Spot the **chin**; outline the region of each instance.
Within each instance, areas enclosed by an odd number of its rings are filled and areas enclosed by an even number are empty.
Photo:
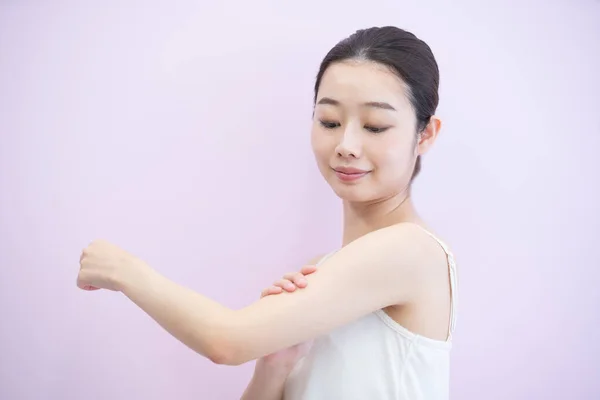
[[[341,200],[353,203],[359,203],[368,202],[372,200],[373,198],[371,190],[369,190],[368,185],[363,183],[357,184],[346,184],[338,180],[334,177],[331,181],[328,182],[331,188],[334,192]]]

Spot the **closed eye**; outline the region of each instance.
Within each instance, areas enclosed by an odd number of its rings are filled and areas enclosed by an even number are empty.
[[[329,129],[334,129],[341,126],[342,125],[338,122],[320,120],[320,123],[324,128]],[[389,127],[377,127],[366,125],[363,128],[372,133],[382,133],[389,129]]]
[[[381,127],[365,126],[364,128],[368,131],[372,133],[382,133],[386,131],[390,127]]]
[[[337,122],[333,122],[321,120],[320,123],[324,128],[329,129],[334,129],[342,125]]]

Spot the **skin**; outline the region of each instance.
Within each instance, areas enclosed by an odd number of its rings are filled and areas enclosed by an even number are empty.
[[[265,356],[257,360],[252,378],[240,400],[282,400],[286,379],[298,360],[308,353],[312,343],[310,341],[295,345],[277,352]],[[300,271],[288,273],[261,292],[261,298],[280,294],[284,292],[292,293],[297,290],[301,290],[309,285],[306,276],[316,272],[317,269],[315,265],[323,256],[318,256],[309,261],[309,265],[302,267]]]
[[[383,226],[404,222],[424,223],[418,216],[409,197],[410,178],[418,155],[425,154],[437,137],[440,127],[440,120],[435,116],[415,144],[415,133],[416,118],[406,95],[406,86],[394,75],[390,76],[388,69],[375,64],[349,61],[329,68],[323,77],[316,104],[311,138],[313,149],[320,171],[344,204],[344,219],[343,242],[345,244]],[[300,353],[297,346],[259,359],[252,378],[241,400],[264,399],[281,400],[286,379],[295,364],[311,348],[305,345]],[[377,176],[367,185],[357,188],[347,185],[341,185],[330,168],[341,163],[367,170],[377,169]],[[298,272],[291,272],[262,291],[261,296],[279,294],[305,288],[308,283],[304,276],[317,271],[309,265],[304,267]],[[385,310],[399,323],[413,331],[443,339],[447,325],[443,325],[441,329],[421,330],[420,317],[407,307],[393,306]],[[388,102],[396,111],[363,105],[369,102]],[[365,125],[368,132],[378,132],[386,128],[386,132],[365,134]],[[308,263],[313,264],[323,256],[319,256]],[[336,101],[320,101],[324,98]],[[398,91],[403,95],[398,99]],[[382,169],[388,172],[383,176]]]
[[[343,203],[344,219],[342,247],[320,265],[319,271],[302,276],[301,290],[268,289],[258,301],[240,310],[232,310],[161,276],[145,262],[115,245],[101,240],[93,242],[81,254],[78,286],[84,289],[99,288],[120,291],[176,338],[200,354],[219,364],[237,365],[259,358],[264,362],[269,356],[312,339],[382,308],[396,321],[414,332],[434,339],[445,340],[448,332],[450,295],[446,257],[442,249],[420,226],[425,226],[416,212],[410,197],[410,180],[417,155],[425,154],[437,139],[441,121],[435,116],[417,138],[415,113],[409,101],[404,83],[386,68],[370,62],[349,61],[331,65],[324,75],[316,102],[311,138],[315,158],[322,175]],[[333,170],[340,167],[354,167],[368,172],[359,179],[348,183]],[[274,389],[257,397],[280,399],[286,372]]]

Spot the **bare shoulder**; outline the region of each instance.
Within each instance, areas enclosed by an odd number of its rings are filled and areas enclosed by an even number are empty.
[[[391,270],[402,274],[416,272],[420,275],[428,272],[428,268],[437,265],[446,265],[447,258],[445,250],[437,237],[426,228],[411,222],[405,222],[392,225],[372,231],[364,235],[331,254],[321,254],[311,259],[307,264],[314,265],[320,262],[324,265],[337,264],[344,267],[349,264],[366,265],[369,274],[385,273]]]
[[[425,287],[447,276],[448,266],[448,260],[446,250],[440,239],[427,228],[413,223],[399,223],[367,234],[369,244],[362,248],[370,253],[368,257],[374,263],[378,263],[385,269],[386,265],[399,274],[398,279],[410,281],[416,287]]]
[[[446,340],[450,321],[450,310],[452,286],[449,280],[448,249],[445,242],[427,228],[410,223],[396,225],[391,229],[402,231],[401,235],[404,242],[402,248],[409,252],[413,261],[412,278],[415,289],[412,293],[410,301],[385,308],[384,311],[396,322],[410,331],[435,340]]]
[[[420,265],[426,265],[432,262],[441,260],[445,262],[446,258],[446,252],[437,236],[432,233],[426,228],[416,224],[407,222],[395,224],[368,234],[370,242],[378,243],[380,245],[375,247],[371,246],[374,250],[378,247],[382,250],[388,250],[384,252],[391,259],[398,257],[408,261],[416,262]]]

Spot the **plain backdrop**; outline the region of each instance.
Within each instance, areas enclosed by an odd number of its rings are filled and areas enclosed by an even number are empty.
[[[240,367],[216,366],[181,345],[119,293],[79,291],[75,285],[80,252],[92,239],[105,238],[142,257],[166,276],[236,309],[256,300],[264,286],[318,254],[340,245],[341,205],[315,168],[309,142],[314,78],[321,59],[336,42],[363,27],[393,25],[412,31],[431,45],[441,68],[440,108],[444,128],[436,147],[423,159],[423,170],[414,187],[415,201],[424,217],[453,247],[460,265],[460,309],[452,361],[451,391],[454,399],[600,399],[599,241],[600,61],[600,2],[595,0],[533,1],[316,1],[110,1],[1,1],[0,12],[0,398],[4,400],[87,399],[227,400],[239,398],[252,372],[253,362]]]

